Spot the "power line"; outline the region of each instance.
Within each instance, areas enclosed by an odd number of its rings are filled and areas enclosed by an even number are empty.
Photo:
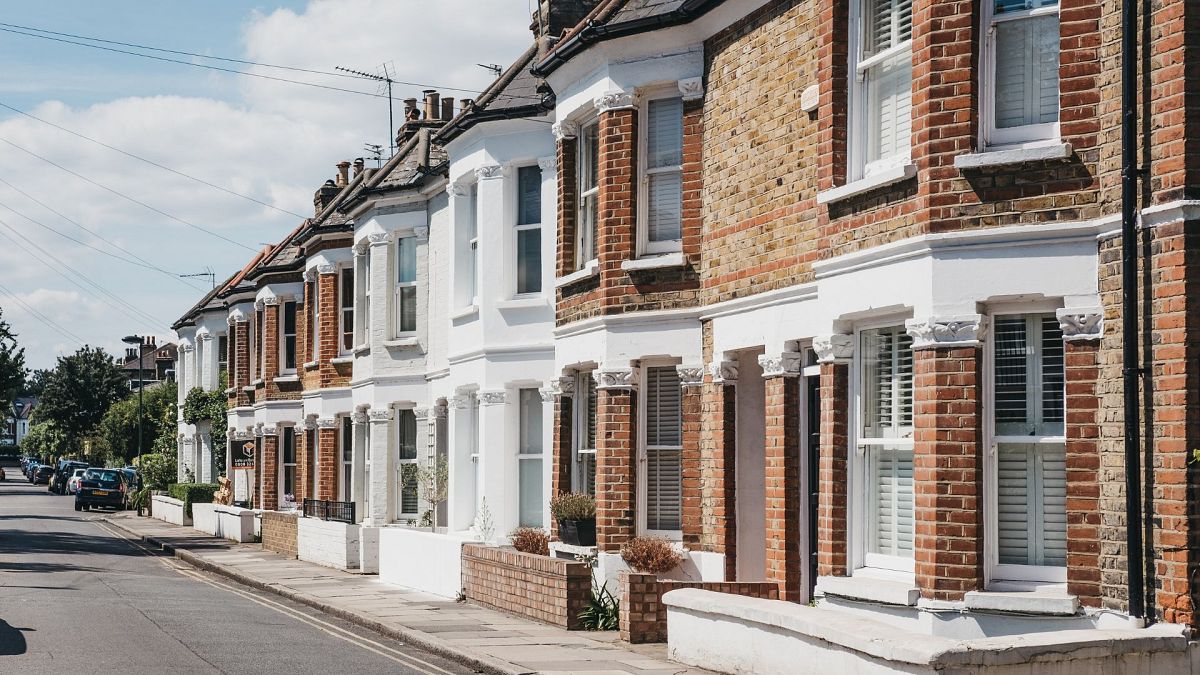
[[[84,176],[53,161],[16,144],[0,136],[0,141],[74,176],[106,191],[175,221],[252,252],[257,252],[257,250],[202,226],[196,224],[164,211]]]
[[[141,267],[148,268],[148,266],[128,258],[106,251],[87,242],[83,241],[42,223],[14,209],[10,206],[0,201],[0,207],[1,207],[26,220],[32,223],[64,238],[102,254],[123,262]]]
[[[15,293],[0,283],[0,291],[4,291],[9,297],[24,309],[31,316],[57,332],[61,335],[81,345],[85,345],[86,341],[69,331],[53,320],[34,309],[23,300]]]
[[[78,228],[128,255],[145,266],[198,290],[198,286],[183,280],[180,276],[161,267],[114,242],[104,237],[97,232],[83,225],[36,198],[1,177],[0,184],[4,185],[38,205],[42,207]],[[27,219],[33,220],[27,216],[20,214]],[[10,210],[14,210],[10,207],[6,206]]]
[[[41,118],[0,101],[0,107],[7,109],[77,137],[83,139],[139,161],[237,197],[244,199],[291,216],[303,219],[305,216],[279,207],[251,196],[240,193],[183,172],[85,135],[47,120]]]

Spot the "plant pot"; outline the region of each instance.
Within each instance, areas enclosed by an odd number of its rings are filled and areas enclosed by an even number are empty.
[[[570,545],[583,546],[594,546],[596,542],[596,520],[592,518],[583,520],[558,520],[559,536],[563,543]]]

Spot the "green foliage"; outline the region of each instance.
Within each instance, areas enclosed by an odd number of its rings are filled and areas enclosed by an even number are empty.
[[[205,391],[199,387],[191,389],[186,396],[182,410],[183,419],[187,424],[200,425],[208,423],[207,431],[214,456],[214,463],[223,470],[225,465],[224,456],[226,447],[227,425],[227,397],[225,391],[227,374],[222,372],[220,385],[215,391]]]
[[[407,464],[402,466],[402,481],[406,488],[415,486],[422,501],[427,507],[420,517],[420,527],[436,528],[438,506],[448,498],[449,467],[447,457],[439,455],[430,463],[423,463],[419,465]]]
[[[84,440],[95,431],[110,406],[128,393],[127,381],[110,355],[102,349],[86,346],[71,355],[60,357],[54,370],[47,376],[41,396],[33,414],[36,421],[54,423],[63,436],[63,447],[57,451],[69,454],[80,454],[84,448]]]
[[[45,369],[36,369],[29,372],[26,378],[22,391],[23,396],[41,397],[44,388],[49,376],[53,371]]]
[[[578,615],[584,630],[598,631],[615,630],[619,627],[619,601],[607,588],[606,581],[598,590],[593,586],[591,596],[587,605]]]
[[[212,503],[214,494],[220,487],[215,484],[193,483],[176,483],[168,487],[168,494],[172,497],[184,502],[186,515],[192,517],[192,503]]]
[[[594,498],[586,494],[570,492],[561,492],[552,498],[550,505],[551,514],[555,520],[585,520],[595,518],[596,514],[596,503]]]
[[[18,346],[16,334],[12,332],[10,325],[2,319],[3,312],[0,308],[0,410],[8,411],[16,397],[21,393],[24,388],[27,371],[25,367],[24,349]]]
[[[177,478],[177,462],[175,453],[150,453],[142,456],[139,468],[145,487],[155,490],[165,490],[170,485],[175,483]]]
[[[176,414],[177,386],[173,381],[144,389],[142,396],[144,441],[146,445],[146,451],[174,455],[177,451],[177,434],[178,430]],[[101,419],[97,432],[99,442],[106,454],[116,463],[129,464],[137,454],[138,395],[134,392],[113,403]]]
[[[132,494],[131,503],[131,507],[139,511],[148,507],[150,502],[151,490],[149,487],[144,487],[140,490],[136,491]]]
[[[53,421],[40,421],[31,425],[28,434],[22,439],[22,450],[28,454],[44,458],[48,458],[63,453],[67,443],[66,435],[62,431]]]

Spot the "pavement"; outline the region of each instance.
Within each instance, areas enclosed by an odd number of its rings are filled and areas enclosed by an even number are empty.
[[[106,524],[101,513],[75,513],[72,498],[48,493],[44,486],[30,486],[17,469],[6,467],[8,479],[0,483],[0,673],[7,675],[108,672],[130,675],[192,674],[405,673],[466,674],[475,669],[412,644],[388,638],[361,625],[193,567]]]
[[[467,603],[458,602],[383,583],[377,577],[348,573],[285,557],[263,549],[260,544],[240,544],[123,511],[106,516],[109,523],[159,550],[166,551],[196,568],[219,574],[252,588],[271,593],[379,633],[432,654],[446,657],[481,672],[509,674],[540,673],[558,675],[569,673],[614,674],[639,673],[706,673],[667,661],[665,645],[630,645],[620,642],[617,633],[569,631]]]

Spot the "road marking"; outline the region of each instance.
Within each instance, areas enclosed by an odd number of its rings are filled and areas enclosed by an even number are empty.
[[[89,521],[110,534],[135,547],[146,556],[154,559],[169,569],[189,578],[239,596],[282,614],[289,616],[328,634],[406,666],[449,675],[454,675],[453,672],[384,644],[362,636],[306,614],[286,605],[253,594],[236,587],[210,579],[189,566],[185,567],[175,562],[175,558],[163,556],[146,547],[142,543],[127,536],[122,532],[102,521]]]

